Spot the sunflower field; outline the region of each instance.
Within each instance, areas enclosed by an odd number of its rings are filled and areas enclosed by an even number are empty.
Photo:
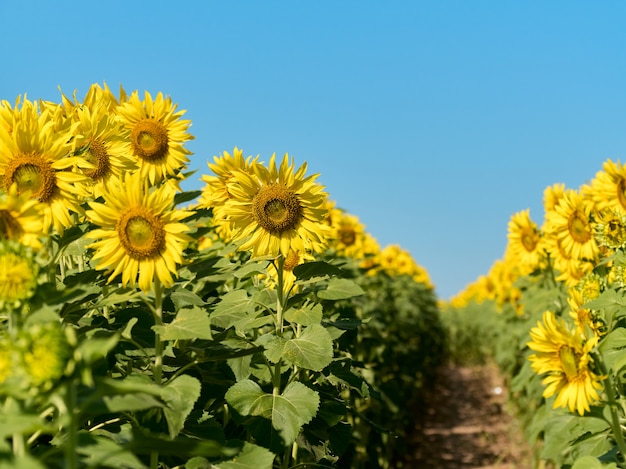
[[[585,469],[626,467],[626,444],[624,434],[626,413],[626,166],[609,159],[589,182],[576,189],[554,184],[544,190],[544,219],[541,225],[533,221],[528,209],[514,214],[508,224],[507,247],[502,258],[494,262],[488,273],[480,277],[443,308],[442,317],[450,334],[449,340],[453,355],[465,354],[476,360],[494,360],[507,378],[511,395],[534,449],[536,467]]]
[[[293,158],[246,156],[238,147],[207,160],[207,173],[197,177],[199,190],[183,191],[180,184],[195,174],[189,168],[190,121],[172,100],[163,94],[112,92],[107,85],[93,84],[82,99],[61,94],[59,102],[32,101],[23,96],[0,104],[0,468],[124,468],[249,469],[309,467],[393,467],[403,450],[403,435],[412,422],[411,412],[448,348],[443,320],[428,274],[398,245],[380,247],[356,217],[337,206],[304,163],[297,166]],[[549,388],[566,395],[559,399],[581,414],[575,419],[593,419],[595,432],[580,447],[598,440],[597,451],[617,461],[617,452],[604,435],[612,435],[622,416],[619,348],[626,339],[621,328],[619,246],[588,244],[580,252],[598,263],[575,300],[581,305],[596,293],[578,333],[570,332],[552,315],[534,334],[537,372],[550,371],[558,362],[548,356],[561,341],[567,341],[562,356],[578,384],[556,381]],[[617,242],[619,214],[590,222],[591,211],[581,211],[580,223]],[[548,276],[550,262],[519,291],[550,281],[551,296],[566,301],[562,280]],[[520,398],[532,399],[536,390],[520,384]],[[520,369],[534,383],[529,367]]]

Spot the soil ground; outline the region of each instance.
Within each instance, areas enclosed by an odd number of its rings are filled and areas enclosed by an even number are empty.
[[[502,379],[494,366],[482,365],[473,367],[446,366],[441,369],[432,387],[424,397],[424,403],[417,412],[415,429],[407,438],[408,447],[403,468],[470,469],[532,469],[531,452],[519,426],[507,407],[507,392]]]

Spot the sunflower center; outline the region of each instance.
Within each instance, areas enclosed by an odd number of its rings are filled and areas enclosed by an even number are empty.
[[[284,260],[283,269],[290,272],[294,270],[293,269],[299,265],[300,261],[300,256],[298,252],[294,250],[291,250],[288,255]]]
[[[149,210],[143,207],[134,207],[127,211],[118,221],[116,228],[120,241],[130,257],[139,260],[151,259],[157,257],[165,247],[165,233],[164,226],[161,220]]]
[[[83,156],[88,162],[92,163],[95,167],[94,169],[85,170],[85,174],[89,177],[95,180],[101,179],[110,173],[110,161],[106,146],[100,140],[92,140],[89,145]]]
[[[531,230],[524,230],[521,236],[521,241],[523,246],[528,252],[532,252],[535,250],[537,243],[537,237],[535,232]]]
[[[578,375],[578,360],[576,355],[574,351],[571,347],[567,346],[562,346],[559,350],[559,356],[561,364],[566,375],[569,380],[576,378]]]
[[[257,192],[252,202],[253,208],[253,216],[256,222],[267,231],[271,233],[282,233],[290,229],[296,228],[300,220],[302,213],[299,196],[282,184],[271,184],[263,187]]]
[[[568,224],[569,231],[573,239],[577,242],[583,244],[587,242],[591,237],[591,233],[587,219],[580,211],[575,211],[570,217]]]
[[[131,132],[131,141],[135,154],[141,158],[149,162],[163,159],[167,154],[169,148],[168,143],[168,135],[166,127],[162,123],[155,119],[149,118],[138,122],[133,128]]]
[[[36,197],[42,202],[47,202],[53,195],[57,186],[55,172],[51,165],[40,156],[36,154],[19,154],[8,163],[5,172],[5,184],[7,188],[16,183],[19,194],[28,191],[32,193],[32,197]]]
[[[23,230],[21,225],[16,218],[12,216],[8,210],[1,209],[0,212],[0,239],[17,239],[23,234]]]
[[[354,244],[356,241],[356,234],[354,230],[348,228],[346,229],[341,229],[339,232],[339,239],[342,244],[346,246],[350,246]]]

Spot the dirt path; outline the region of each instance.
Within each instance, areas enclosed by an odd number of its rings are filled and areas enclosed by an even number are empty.
[[[415,420],[422,423],[408,439],[409,449],[404,467],[415,468],[459,469],[532,469],[528,447],[515,421],[507,411],[506,394],[502,380],[493,366],[479,366],[477,367],[447,367],[442,369],[431,392],[426,397],[426,404],[419,410]]]

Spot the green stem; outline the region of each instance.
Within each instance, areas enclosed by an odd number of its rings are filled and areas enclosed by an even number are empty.
[[[65,445],[66,467],[68,469],[78,469],[78,464],[77,452],[78,444],[78,425],[76,409],[76,402],[77,398],[76,393],[76,384],[73,379],[67,382],[66,397],[66,405],[70,418],[67,441]]]
[[[276,322],[275,329],[277,337],[282,337],[284,328],[283,321],[283,311],[285,299],[283,290],[284,286],[283,274],[284,262],[284,257],[280,254],[275,265],[277,272],[277,276],[278,280],[277,285],[277,295],[276,318]],[[282,360],[279,360],[275,365],[273,377],[273,395],[280,395],[281,387],[281,376]]]
[[[615,394],[613,381],[610,374],[609,374],[605,364],[600,355],[596,355],[595,359],[599,366],[602,373],[605,377],[604,382],[604,386],[611,415],[611,425],[613,434],[618,448],[624,459],[626,459],[626,444],[621,426],[620,424],[618,412],[618,405]]]
[[[155,353],[153,371],[154,382],[158,385],[160,385],[162,381],[163,343],[160,338],[160,334],[156,331],[155,336]],[[155,325],[159,326],[163,325],[162,311],[163,293],[163,288],[158,278],[155,278],[154,284],[155,294],[155,306],[154,311]]]
[[[155,332],[155,346],[153,370],[153,378],[155,383],[160,386],[162,382],[163,343],[158,332]],[[155,325],[159,326],[163,325],[163,313],[162,309],[163,297],[163,287],[158,277],[154,279],[154,286],[155,300],[154,311]],[[153,450],[150,454],[150,469],[157,469],[159,462],[159,454],[157,450]]]

